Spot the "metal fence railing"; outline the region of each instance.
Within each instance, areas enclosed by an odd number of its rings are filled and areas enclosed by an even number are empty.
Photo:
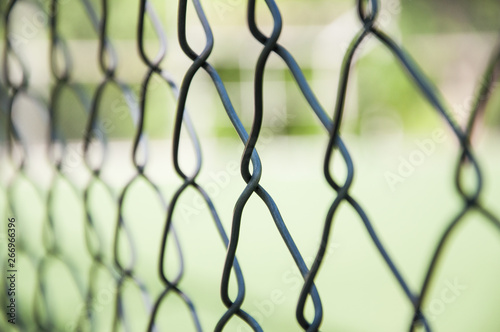
[[[16,326],[2,319],[2,330],[35,331],[97,331],[99,316],[93,309],[93,301],[99,294],[98,275],[104,273],[112,279],[116,290],[113,300],[114,310],[112,317],[113,330],[131,330],[130,321],[134,316],[125,312],[124,285],[133,285],[144,297],[143,307],[148,314],[147,331],[158,331],[159,308],[170,295],[181,299],[190,318],[189,329],[223,331],[231,319],[238,316],[252,331],[263,331],[258,321],[243,309],[245,297],[245,282],[242,267],[236,257],[240,236],[246,236],[241,230],[245,206],[252,196],[257,196],[267,207],[286,247],[304,281],[297,303],[295,317],[303,331],[319,331],[325,318],[320,294],[314,283],[326,252],[334,219],[341,204],[348,205],[357,213],[377,250],[413,308],[413,319],[408,324],[410,332],[423,327],[425,331],[434,331],[423,308],[444,247],[452,238],[453,231],[470,211],[478,212],[498,228],[500,221],[480,200],[483,184],[482,171],[470,141],[474,125],[485,108],[493,85],[500,73],[500,48],[496,49],[484,74],[485,83],[480,86],[466,127],[462,128],[455,122],[438,91],[409,54],[388,35],[377,27],[378,2],[359,0],[357,6],[361,28],[345,52],[334,111],[330,115],[319,102],[294,57],[279,41],[283,23],[277,3],[273,0],[266,0],[265,4],[273,20],[272,32],[267,36],[257,24],[255,0],[248,0],[247,23],[252,36],[262,45],[255,67],[253,87],[254,110],[252,123],[242,122],[217,71],[209,62],[215,37],[199,0],[191,0],[197,17],[203,29],[206,41],[201,51],[196,51],[187,33],[187,0],[179,0],[177,28],[181,49],[192,62],[179,86],[167,72],[168,64],[163,61],[167,51],[167,37],[157,14],[150,1],[139,0],[137,43],[140,57],[146,69],[138,97],[133,89],[115,75],[119,60],[107,32],[109,12],[108,0],[100,0],[98,11],[91,0],[81,0],[85,14],[93,26],[98,40],[100,83],[92,94],[72,78],[72,58],[60,30],[59,0],[51,0],[49,18],[50,54],[51,90],[47,100],[31,87],[28,68],[23,66],[23,57],[16,46],[16,36],[12,33],[13,13],[25,0],[11,0],[2,8],[3,40],[1,106],[4,113],[2,130],[6,129],[5,158],[11,166],[11,173],[4,184],[10,217],[18,215],[20,209],[27,209],[15,188],[26,182],[36,191],[39,204],[45,207],[45,214],[39,230],[33,226],[32,232],[42,239],[43,251],[38,250],[27,238],[18,240],[17,252],[32,263],[36,283],[33,287],[31,315],[17,315]],[[373,222],[350,191],[355,167],[341,135],[343,113],[353,59],[361,43],[369,36],[375,37],[389,50],[422,95],[452,130],[461,147],[455,171],[455,189],[462,197],[462,207],[451,220],[430,258],[423,282],[417,290],[412,288],[377,234]],[[265,90],[263,79],[270,54],[279,56],[290,71],[309,107],[326,131],[329,139],[324,158],[324,178],[335,194],[323,223],[323,229],[313,265],[308,266],[292,237],[273,197],[260,183],[263,165],[256,148],[263,122]],[[201,71],[206,72],[212,81],[225,111],[244,147],[240,164],[241,176],[246,184],[234,207],[230,232],[226,232],[210,195],[198,181],[202,160],[202,141],[198,140],[186,104],[193,79]],[[182,287],[183,256],[175,226],[174,215],[180,196],[191,188],[202,197],[227,253],[222,273],[220,295],[226,311],[215,326],[205,328],[188,289]],[[160,78],[176,100],[175,121],[173,136],[173,167],[182,182],[171,198],[167,198],[144,171],[148,161],[148,144],[144,128],[148,98],[148,88],[154,77]],[[159,274],[163,289],[159,296],[152,296],[136,270],[135,239],[124,215],[129,190],[139,179],[148,185],[164,209],[165,219],[158,265],[149,267],[149,273]],[[135,174],[117,194],[101,176],[101,171],[106,162],[107,140],[101,117],[103,92],[109,86],[114,86],[122,95],[134,124],[135,132],[131,151]],[[47,111],[50,135],[47,155],[53,167],[46,175],[48,185],[40,185],[25,171],[30,150],[19,132],[23,124],[16,121],[17,100],[22,96]],[[59,118],[61,114],[73,110],[61,109],[59,101],[63,93],[72,93],[79,107],[87,111],[83,143],[83,157],[90,176],[82,191],[65,173],[66,141]],[[89,268],[82,267],[62,242],[54,202],[58,188],[62,182],[70,186],[84,206],[85,222],[81,236],[86,243]],[[60,262],[70,273],[71,282],[77,285],[84,309],[76,322],[61,327],[54,317],[46,284],[49,278],[48,267],[54,260]],[[103,244],[92,199],[96,187],[103,188],[115,204],[116,218],[108,221],[113,224],[113,248],[106,248]],[[188,171],[179,163],[183,128],[187,132],[196,156],[193,170]],[[146,26],[152,26],[159,47],[157,54],[151,54],[145,45],[144,35]],[[179,264],[177,274],[167,273],[166,259],[168,250],[175,250]],[[346,164],[347,176],[342,182],[334,179],[331,171],[340,163]],[[462,174],[470,167],[476,182],[472,189],[465,189]],[[4,279],[0,302],[7,303],[9,283]],[[236,295],[231,295],[230,277],[236,280]],[[306,315],[306,304],[312,302],[314,315]],[[341,158],[333,158],[335,150]]]

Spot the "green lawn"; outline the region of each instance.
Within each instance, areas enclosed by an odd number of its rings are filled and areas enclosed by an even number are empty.
[[[430,138],[430,132],[400,141],[386,139],[346,138],[356,169],[352,193],[368,214],[383,243],[413,290],[419,288],[431,255],[443,230],[460,209],[462,203],[453,186],[453,172],[457,154],[456,144],[446,132],[444,142],[435,144],[435,150],[392,190],[385,177],[386,172],[396,173],[400,162],[419,148],[415,141]],[[366,332],[370,331],[393,332],[407,331],[412,315],[412,307],[372,243],[361,221],[350,206],[344,203],[334,220],[333,233],[327,255],[317,280],[324,309],[322,331]],[[455,232],[438,269],[424,308],[435,332],[498,331],[500,323],[496,310],[500,296],[500,262],[500,237],[490,223],[472,212]],[[324,138],[271,137],[266,144],[258,146],[263,164],[262,184],[273,196],[295,240],[307,261],[312,260],[327,210],[335,196],[324,180],[322,173],[323,151],[327,143]],[[301,331],[294,317],[295,307],[301,285],[298,273],[265,206],[256,196],[245,207],[238,256],[245,276],[246,296],[243,307],[257,319],[265,331]],[[174,221],[182,245],[185,262],[185,274],[180,286],[194,301],[205,330],[211,331],[225,310],[219,298],[221,270],[224,262],[225,250],[206,208],[200,208],[195,192],[190,189],[181,197]],[[156,298],[162,289],[157,270],[160,238],[165,215],[155,194],[144,182],[140,181],[133,186],[125,203],[125,221],[131,227],[138,254],[136,271]],[[41,228],[45,203],[38,201],[29,183],[21,180],[16,187],[19,226],[18,241],[22,238],[31,255],[19,254],[18,316],[32,321],[34,267],[28,259],[42,255]],[[224,224],[229,231],[233,206],[245,184],[236,173],[241,146],[231,141],[205,143],[205,163],[199,180],[209,188]],[[76,271],[84,284],[90,262],[83,238],[84,211],[81,199],[72,192],[66,184],[62,183],[56,187],[54,211],[57,239],[69,259],[80,267]],[[63,331],[74,322],[83,301],[64,264],[53,260],[47,273],[50,311]],[[498,134],[486,133],[478,142],[477,154],[485,176],[483,200],[490,210],[500,216],[500,190]],[[107,257],[111,258],[112,232],[116,221],[116,205],[99,185],[92,192],[91,205],[97,224],[107,246]],[[186,309],[177,296],[170,295],[160,310],[158,322],[161,331],[195,331]],[[164,154],[165,158],[152,159],[150,171],[169,200],[180,182],[170,168],[170,146],[156,144],[151,156]],[[113,284],[108,274],[101,270],[98,279],[100,296],[95,311],[101,331],[109,330],[113,312]],[[126,312],[135,332],[144,330],[147,318],[139,292],[131,283],[125,287]],[[128,162],[129,154],[117,147],[114,152],[125,157],[111,159],[110,168],[103,174],[112,178],[127,176],[126,168],[112,168]],[[179,266],[171,238],[168,252],[167,274],[173,278]],[[227,331],[251,331],[236,317],[228,324]],[[335,172],[340,182],[344,178],[342,160],[338,157],[333,163],[340,168]],[[127,249],[124,244],[121,260],[127,261]],[[189,168],[189,156],[182,165]]]

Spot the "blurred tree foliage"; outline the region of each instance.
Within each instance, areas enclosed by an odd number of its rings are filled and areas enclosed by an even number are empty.
[[[399,66],[385,49],[379,47],[366,56],[362,57],[356,65],[357,83],[360,94],[358,103],[359,113],[358,122],[351,126],[358,132],[362,115],[375,109],[398,113],[406,129],[417,129],[434,124],[437,120],[434,113]],[[400,0],[402,9],[398,21],[403,40],[407,37],[424,34],[487,33],[494,33],[500,29],[500,1],[496,0],[471,1],[467,0]],[[323,0],[279,0],[278,5],[282,8],[285,25],[326,25],[345,12],[354,8],[356,2],[352,0],[327,1]],[[322,131],[312,115],[303,111],[305,104],[301,95],[296,92],[295,84],[289,72],[284,69],[285,84],[287,91],[286,110],[292,115],[291,120],[278,130],[281,134],[314,134]],[[59,15],[65,18],[58,23],[64,39],[95,40],[97,35],[80,0],[64,0],[59,7]],[[118,40],[135,40],[139,4],[137,0],[110,0],[109,5],[109,14],[108,31],[111,38]],[[175,36],[175,22],[167,21],[166,17],[175,18],[176,2],[152,1],[170,36]],[[31,5],[31,9],[23,13],[17,12],[15,17],[21,25],[36,12],[43,11],[48,17],[50,0],[30,0],[23,2],[24,9]],[[208,13],[212,10],[210,18],[215,24],[228,25],[241,25],[243,30],[246,23],[239,15],[227,15],[227,20],[218,22],[212,3],[204,0],[203,4]],[[488,108],[487,122],[500,125],[500,92],[495,92]],[[157,112],[149,120],[152,136],[161,135],[165,132],[161,125],[167,121],[163,112]],[[220,68],[220,73],[224,82],[237,82],[241,79],[240,68]],[[234,135],[229,123],[223,120],[219,111],[214,130],[215,135]],[[165,98],[158,93],[151,94],[148,104],[150,108],[160,108],[165,106]],[[128,136],[133,128],[127,122],[113,130],[113,136]],[[69,135],[79,136],[79,129],[68,119]],[[146,27],[146,39],[156,38],[150,26]],[[90,0],[100,17],[100,0]],[[312,68],[303,68],[307,79],[312,79]],[[241,0],[236,10],[244,12],[246,1]],[[7,1],[1,1],[0,8],[2,16],[7,6]],[[46,28],[37,38],[47,38],[48,32]],[[239,96],[236,92],[231,94],[237,105]],[[139,82],[129,82],[137,91]],[[89,92],[93,91],[94,86],[86,86]],[[435,74],[430,72],[431,79],[436,80]],[[71,108],[71,98],[66,101]],[[0,30],[3,35],[3,19]],[[191,7],[189,12],[194,15]]]
[[[417,33],[450,33],[484,31],[489,32],[500,30],[500,22],[497,17],[500,17],[500,2],[497,0],[482,0],[478,1],[462,0],[442,0],[438,1],[430,0],[400,0],[403,9],[401,14],[400,25],[404,32],[408,34]]]

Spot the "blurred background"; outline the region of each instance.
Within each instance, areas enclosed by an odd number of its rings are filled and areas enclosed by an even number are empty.
[[[367,213],[392,258],[415,293],[420,287],[432,254],[443,231],[464,205],[454,186],[454,172],[460,152],[458,140],[387,49],[371,36],[357,53],[349,82],[342,133],[354,161],[355,179],[351,192]],[[37,331],[29,317],[37,305],[33,295],[37,287],[36,269],[45,252],[42,233],[48,212],[54,216],[57,241],[69,263],[52,262],[46,280],[50,303],[41,316],[53,318],[57,332],[72,330],[81,312],[81,288],[87,284],[91,260],[85,248],[85,204],[81,195],[92,177],[83,160],[82,141],[88,112],[70,91],[62,94],[57,103],[58,124],[69,143],[60,175],[68,180],[52,182],[54,173],[46,154],[49,130],[47,104],[53,82],[49,65],[49,0],[18,1],[11,15],[11,42],[29,72],[29,94],[17,98],[14,107],[14,120],[29,151],[26,176],[19,180],[6,155],[7,95],[4,78],[1,91],[2,177],[2,219],[13,214],[8,202],[12,203],[21,230],[19,314],[28,322],[19,331]],[[274,198],[303,256],[311,263],[317,249],[324,220],[335,195],[323,178],[322,165],[328,137],[281,59],[273,53],[266,67],[264,91],[264,125],[257,148],[263,163],[262,184]],[[382,0],[377,24],[408,51],[439,90],[458,124],[466,124],[476,92],[484,81],[484,71],[499,42],[500,2],[492,0],[473,1],[461,0]],[[357,214],[346,203],[335,218],[331,240],[317,282],[325,313],[321,331],[407,331],[413,315],[412,307],[373,244]],[[500,296],[500,236],[490,222],[478,213],[468,213],[447,247],[423,309],[435,331],[499,331],[500,319],[497,313]],[[89,205],[105,242],[107,260],[112,261],[113,234],[117,216],[116,198],[135,173],[131,158],[135,125],[128,108],[138,107],[141,85],[147,70],[139,55],[137,45],[138,0],[109,0],[108,34],[118,56],[117,77],[134,91],[135,98],[126,97],[116,87],[107,87],[99,108],[102,132],[110,142],[102,177],[111,194],[100,184],[93,186]],[[284,26],[279,42],[294,56],[324,109],[333,115],[341,63],[349,43],[361,28],[354,0],[278,0]],[[257,319],[265,331],[302,331],[293,316],[302,281],[264,204],[253,196],[245,210],[238,254],[247,286],[244,308]],[[238,171],[243,147],[224,110],[210,77],[200,70],[192,83],[186,104],[203,147],[203,168],[198,180],[212,196],[228,233],[234,204],[245,185]],[[182,195],[173,221],[182,245],[186,267],[181,288],[193,299],[206,331],[211,331],[225,310],[219,294],[225,251],[207,210],[193,189]],[[220,74],[236,111],[249,131],[254,113],[253,92],[255,65],[263,46],[252,37],[246,23],[246,2],[242,0],[211,0],[202,3],[214,34],[215,45],[209,61]],[[132,230],[137,258],[136,274],[143,279],[154,302],[163,288],[157,270],[165,212],[158,197],[146,182],[139,179],[126,197],[124,215]],[[176,102],[168,86],[155,76],[147,91],[145,130],[150,141],[147,172],[168,203],[181,183],[172,166],[172,136]],[[70,81],[81,84],[90,99],[103,78],[98,62],[98,37],[80,0],[59,0],[58,25],[61,36],[67,43],[73,67]],[[498,217],[500,213],[500,93],[494,83],[488,105],[476,125],[472,142],[485,179],[481,202]],[[179,85],[191,62],[180,48],[177,38],[177,2],[153,0],[153,5],[167,34],[168,50],[162,66]],[[157,327],[162,331],[195,331],[185,307],[176,296],[170,296],[160,310]],[[103,272],[97,279],[103,295],[95,311],[98,331],[110,331],[116,290],[112,276]],[[133,331],[144,331],[148,317],[136,286],[130,285],[124,290]],[[206,40],[192,5],[188,5],[188,35],[192,48],[201,52]],[[271,31],[273,21],[263,0],[258,2],[257,21],[265,32]],[[196,159],[188,139],[184,136],[180,163],[189,171]],[[150,25],[146,25],[146,45],[151,55],[159,48],[158,39]],[[251,331],[236,317],[228,324],[227,331]],[[179,268],[174,248],[166,258],[171,271]],[[339,157],[333,173],[344,180],[345,168]],[[52,189],[55,204],[51,205],[40,199]],[[90,1],[100,17],[100,1]],[[17,65],[9,62],[15,78]],[[8,5],[2,2],[2,17]],[[79,278],[71,278],[71,268]]]

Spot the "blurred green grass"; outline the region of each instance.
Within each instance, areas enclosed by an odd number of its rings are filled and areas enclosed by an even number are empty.
[[[352,192],[366,210],[383,242],[412,289],[418,289],[439,236],[462,205],[452,186],[457,149],[450,138],[392,192],[385,180],[384,172],[398,166],[397,156],[407,156],[416,147],[411,138],[397,149],[388,149],[380,141],[359,139],[353,136],[346,139],[356,165],[356,177]],[[322,330],[399,332],[407,329],[412,315],[411,305],[377,252],[361,222],[349,206],[344,203],[334,221],[334,229],[328,253],[317,281],[325,312]],[[495,310],[500,291],[498,284],[500,243],[496,229],[476,213],[471,213],[457,230],[437,270],[425,308],[436,331],[497,331],[500,323]],[[335,196],[323,181],[321,170],[322,152],[327,142],[323,139],[297,139],[276,137],[260,150],[265,171],[261,182],[274,197],[293,236],[307,261],[313,257],[327,209]],[[300,331],[293,314],[300,287],[300,277],[264,205],[254,196],[245,209],[238,255],[246,280],[246,299],[243,307],[257,318],[266,331]],[[204,328],[211,330],[225,310],[219,298],[220,279],[225,250],[206,209],[193,209],[194,192],[189,190],[182,196],[175,213],[175,226],[182,245],[185,262],[185,275],[179,286],[194,300]],[[159,246],[165,215],[157,198],[145,182],[137,181],[125,201],[125,222],[130,225],[138,253],[136,272],[156,298],[162,289],[157,272]],[[81,199],[63,182],[57,187],[54,211],[57,239],[68,260],[79,266],[76,270],[82,284],[86,282],[89,259],[83,237],[84,212]],[[75,321],[82,303],[78,290],[63,264],[53,261],[47,274],[50,309],[60,326],[64,327]],[[19,235],[31,253],[29,257],[39,257],[43,252],[41,240],[44,204],[37,201],[29,183],[21,181],[17,186]],[[498,175],[499,153],[494,141],[499,136],[489,132],[477,147],[485,177],[484,203],[499,216],[500,179]],[[112,235],[116,220],[116,204],[99,185],[92,190],[91,206],[106,247],[106,259],[112,258]],[[169,295],[159,311],[158,322],[161,331],[195,331],[186,308],[175,295]],[[237,162],[236,145],[229,141],[210,151],[199,182],[206,185],[216,183],[212,177],[225,170],[229,162]],[[232,208],[245,183],[236,175],[231,175],[228,184],[220,187],[213,197],[226,229],[230,229]],[[35,286],[34,269],[27,254],[20,256],[20,276],[19,315],[28,320],[32,316],[32,291]],[[102,293],[95,313],[102,330],[108,330],[111,323],[114,288],[109,275],[101,270],[98,289]],[[132,321],[133,331],[143,331],[147,318],[138,289],[129,283],[125,291],[126,317]],[[173,278],[178,268],[178,261],[170,237],[167,258],[167,274]],[[442,293],[454,281],[466,286],[449,304],[442,301]],[[159,186],[169,198],[180,183],[172,177]],[[240,321],[234,318],[228,326],[227,331],[248,331]],[[340,180],[343,175],[341,170],[335,171]]]

